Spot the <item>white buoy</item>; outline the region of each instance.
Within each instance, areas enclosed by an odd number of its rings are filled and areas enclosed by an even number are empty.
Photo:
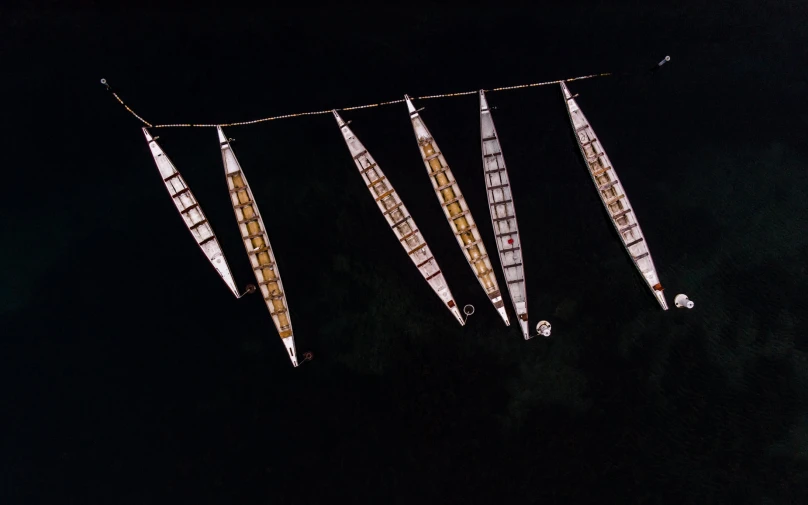
[[[474,314],[475,310],[474,306],[470,304],[468,304],[463,307],[463,312],[466,316],[464,320],[463,321],[463,325],[467,321],[470,316]]]
[[[670,56],[666,56],[665,58],[658,63],[659,68],[660,67],[666,63],[666,62],[670,61]]]
[[[547,320],[542,320],[537,324],[536,329],[538,334],[548,338],[551,334],[551,325]]]
[[[677,308],[683,308],[692,309],[694,306],[694,302],[689,299],[686,294],[678,294],[675,298],[674,302]]]

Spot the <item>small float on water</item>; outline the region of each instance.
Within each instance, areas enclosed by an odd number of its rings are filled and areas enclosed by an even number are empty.
[[[480,284],[506,325],[510,324],[501,293],[487,252],[474,220],[449,166],[434,139],[413,104],[409,96],[405,95],[405,99],[420,153],[436,195],[451,228],[462,251]]]
[[[685,308],[690,309],[694,308],[694,302],[688,298],[687,294],[678,294],[675,298],[674,302],[677,308]]]
[[[591,126],[568,89],[565,83],[560,82],[561,89],[579,148],[601,200],[627,252],[663,310],[668,310],[663,290],[647,244],[627,195],[602,145]]]

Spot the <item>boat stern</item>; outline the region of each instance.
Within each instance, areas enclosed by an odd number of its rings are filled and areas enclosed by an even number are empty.
[[[668,306],[665,297],[664,293],[664,289],[658,279],[655,270],[649,274],[645,274],[647,282],[659,304],[663,310],[668,310]]]
[[[654,289],[654,295],[659,303],[663,310],[668,310],[668,306],[664,295],[664,291],[660,289],[658,290]]]
[[[457,319],[461,326],[465,326],[465,321],[458,307],[456,305],[450,308],[450,310],[456,319]]]
[[[499,314],[502,318],[506,326],[510,326],[510,322],[505,308],[504,305],[496,309]]]
[[[294,367],[298,367],[299,364],[297,358],[297,354],[294,339],[291,335],[290,337],[281,338],[286,348],[289,355],[291,361]]]
[[[528,323],[527,319],[523,319],[519,318],[518,321],[525,340],[527,340],[531,339]]]

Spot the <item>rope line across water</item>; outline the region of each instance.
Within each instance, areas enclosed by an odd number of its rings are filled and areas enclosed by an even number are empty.
[[[363,105],[317,111],[288,114],[247,121],[218,124],[194,124],[190,123],[172,124],[161,124],[153,125],[134,112],[114,91],[113,96],[135,117],[148,127],[161,128],[198,127],[196,128],[245,126],[265,122],[296,117],[329,114],[332,110],[347,111],[371,108],[406,102],[402,99]],[[601,73],[558,80],[502,87],[482,91],[489,92],[503,91],[548,85],[587,79],[610,76],[612,73]],[[440,94],[415,97],[414,100],[422,100],[470,95],[478,93],[478,91],[472,91]],[[106,81],[102,79],[102,83],[106,85]]]

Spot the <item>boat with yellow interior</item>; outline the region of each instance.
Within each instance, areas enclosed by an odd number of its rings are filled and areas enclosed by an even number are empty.
[[[270,315],[285,346],[292,364],[297,368],[298,360],[293,331],[285,292],[278,269],[274,253],[268,237],[266,228],[245,175],[230,145],[230,139],[226,137],[221,127],[217,126],[219,140],[229,193],[241,235],[259,287]]]

